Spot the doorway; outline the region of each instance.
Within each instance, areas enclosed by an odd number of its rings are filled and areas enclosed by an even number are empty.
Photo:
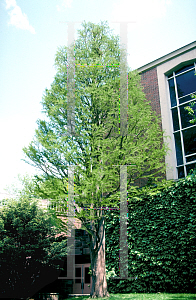
[[[75,267],[75,278],[73,284],[73,294],[90,294],[92,283],[92,279],[89,273],[90,262],[85,264],[76,264]]]

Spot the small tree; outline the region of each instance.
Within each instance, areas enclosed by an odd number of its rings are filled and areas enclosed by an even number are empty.
[[[45,285],[50,282],[55,280],[61,267],[63,260],[66,256],[66,241],[56,237],[59,232],[55,226],[50,216],[44,211],[38,207],[36,201],[29,201],[28,199],[22,198],[23,199],[9,201],[4,207],[0,207],[0,293],[0,298],[26,298],[32,295]]]
[[[146,100],[140,84],[140,76],[135,72],[130,72],[128,78],[128,129],[126,134],[119,134],[119,90],[121,86],[120,78],[121,74],[119,68],[123,53],[120,48],[119,37],[113,35],[106,24],[96,25],[92,23],[84,23],[74,47],[63,47],[58,50],[55,61],[57,69],[57,73],[50,89],[46,89],[43,99],[43,105],[48,121],[39,120],[34,141],[24,151],[28,158],[27,162],[43,171],[44,176],[37,178],[37,184],[40,191],[44,191],[46,197],[48,188],[50,198],[52,191],[60,191],[60,200],[64,199],[64,208],[67,208],[68,179],[69,167],[74,166],[75,210],[76,217],[82,221],[82,228],[89,233],[92,277],[93,282],[91,293],[92,298],[108,296],[105,266],[105,238],[104,209],[114,207],[119,208],[120,196],[120,165],[130,165],[127,169],[127,189],[130,196],[138,191],[137,186],[133,187],[134,180],[147,177],[158,182],[158,173],[165,173],[165,164],[164,159],[167,149],[163,142],[163,134],[160,129],[158,117],[153,113],[149,104]],[[73,69],[73,60],[69,61],[70,53],[74,49],[75,56],[75,67],[74,82],[67,74],[67,70]],[[74,125],[73,122],[73,104],[69,100],[75,90]],[[67,87],[67,81],[71,84]]]

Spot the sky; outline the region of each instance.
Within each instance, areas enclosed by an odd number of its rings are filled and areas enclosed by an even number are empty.
[[[50,88],[56,72],[54,65],[55,55],[59,46],[68,45],[67,31],[68,27],[67,22],[75,22],[75,39],[83,21],[89,21],[97,24],[101,21],[107,21],[116,34],[120,34],[120,22],[125,21],[129,22],[127,26],[128,48],[128,64],[131,69],[135,69],[188,44],[196,40],[196,0],[86,0],[35,0],[31,1],[23,0],[0,0],[0,7],[0,199],[6,195],[6,187],[19,184],[17,178],[18,174],[25,175],[33,175],[38,171],[23,161],[25,157],[21,148],[29,145],[33,138],[37,125],[36,120],[44,118],[41,102],[45,88]]]

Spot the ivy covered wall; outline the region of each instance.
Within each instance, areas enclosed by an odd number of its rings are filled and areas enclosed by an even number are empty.
[[[196,192],[196,173],[176,182],[163,191],[153,196],[149,195],[138,199],[128,199],[128,248],[129,254],[128,267],[130,280],[123,280],[111,278],[115,274],[119,277],[119,245],[120,215],[119,211],[113,211],[107,212],[106,219],[106,259],[108,274],[108,284],[110,292],[128,292],[196,292]],[[137,280],[132,278],[137,276]]]

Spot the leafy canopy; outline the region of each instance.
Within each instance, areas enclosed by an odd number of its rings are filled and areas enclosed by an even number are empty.
[[[135,72],[128,71],[128,134],[122,135],[119,131],[120,84],[121,76],[120,64],[125,58],[125,53],[120,47],[119,36],[114,36],[106,23],[97,25],[90,23],[83,23],[82,28],[78,33],[78,38],[72,46],[59,48],[56,55],[55,62],[57,72],[50,89],[46,89],[42,103],[47,120],[38,120],[38,127],[34,139],[29,146],[23,149],[26,156],[26,161],[43,171],[43,176],[37,178],[40,191],[44,188],[45,196],[48,188],[48,196],[56,200],[67,199],[68,189],[68,179],[69,167],[74,166],[74,176],[75,202],[81,209],[77,209],[76,216],[81,219],[86,226],[89,221],[101,218],[102,214],[99,209],[106,207],[118,207],[120,199],[120,165],[127,165],[127,181],[128,193],[133,195],[139,192],[138,187],[133,185],[137,179],[150,178],[152,182],[158,182],[159,176],[165,173],[165,163],[164,158],[168,148],[162,141],[163,137],[158,116],[153,112],[150,105],[146,100],[140,82],[140,76]],[[68,132],[71,124],[74,129],[72,135]],[[74,77],[70,75],[74,69]],[[70,99],[75,100],[70,104]],[[55,191],[52,196],[51,190]],[[71,123],[69,113],[72,117]],[[66,200],[64,206],[66,210]]]

